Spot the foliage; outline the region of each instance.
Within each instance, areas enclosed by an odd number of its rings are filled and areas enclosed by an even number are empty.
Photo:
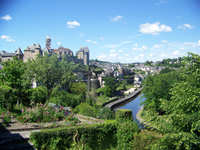
[[[30,122],[28,123],[35,122],[52,122],[62,120],[65,118],[65,113],[66,113],[62,108],[61,110],[52,108],[53,107],[46,107],[42,104],[38,104],[35,108],[34,105],[31,109],[31,107],[22,108],[22,114],[17,117],[18,121],[23,122],[21,123]]]
[[[106,119],[110,120],[115,118],[114,114],[112,110],[106,107],[104,107],[101,109],[100,110],[97,114],[98,118],[101,119]]]
[[[159,102],[160,108],[166,112],[166,114],[160,117],[155,112],[153,116],[153,111],[151,107],[148,108],[152,116],[150,120],[151,125],[157,127],[159,132],[163,134],[162,139],[151,148],[154,149],[164,149],[168,150],[173,149],[200,149],[200,138],[199,140],[200,132],[200,121],[199,123],[200,117],[199,115],[200,111],[200,99],[199,95],[200,91],[200,56],[195,54],[189,53],[189,56],[184,58],[184,62],[187,66],[184,73],[182,75],[183,80],[181,82],[173,83],[175,84],[171,87],[169,99],[161,98]]]
[[[45,103],[47,98],[47,91],[46,87],[42,86],[38,86],[40,87],[33,88],[28,91],[31,93],[30,99],[32,103],[33,102],[35,103],[33,104],[41,103]]]
[[[128,120],[125,121],[120,123],[119,123],[117,127],[117,139],[118,139],[117,141],[118,149],[123,149],[130,150],[132,149],[132,145],[134,140],[133,139],[133,134],[138,132],[139,130],[139,128],[136,121]]]
[[[86,85],[84,82],[76,82],[72,83],[72,84],[70,88],[70,91],[74,94],[79,94],[83,95],[83,98],[85,98],[85,94],[87,90]]]
[[[105,123],[101,124],[82,126],[69,127],[53,129],[45,130],[44,130],[40,132],[32,132],[30,138],[33,143],[34,147],[37,149],[52,149],[52,148],[61,150],[64,149],[74,148],[73,149],[83,148],[95,150],[103,149],[107,149],[111,147],[116,147],[117,140],[116,135],[116,122],[114,121],[110,121]]]
[[[144,97],[147,99],[142,103],[146,104],[144,105],[144,109],[150,109],[155,111],[162,115],[166,111],[161,108],[161,100],[159,99],[163,98],[169,101],[170,101],[170,90],[173,86],[173,84],[181,81],[182,79],[181,72],[179,71],[174,71],[172,72],[171,72],[159,75],[149,76],[145,79],[144,84],[144,90],[143,88]]]
[[[86,103],[82,103],[76,107],[73,111],[75,113],[79,113],[83,115],[92,117],[96,117],[97,110],[94,106],[90,106],[90,105]]]
[[[116,82],[114,77],[110,76],[109,77],[105,77],[104,79],[105,83],[105,94],[110,97],[111,96],[113,96],[116,90]]]
[[[119,122],[125,122],[123,121],[129,120],[133,121],[132,112],[132,110],[126,109],[117,109],[115,113],[115,117],[117,121],[117,122],[121,123]]]
[[[161,138],[159,134],[158,133],[154,131],[142,130],[141,132],[135,133],[133,134],[134,138],[133,144],[132,147],[133,150],[150,150],[152,145],[153,145]]]
[[[3,111],[2,116],[2,125],[6,127],[7,126],[8,126],[11,121],[11,115],[9,111],[8,110],[5,114]]]
[[[165,68],[161,70],[160,73],[161,74],[168,73],[176,70],[168,68]]]
[[[14,106],[17,102],[17,100],[21,100],[22,103],[25,103],[24,98],[26,98],[26,92],[25,94],[26,89],[27,88],[23,86],[23,74],[26,67],[22,60],[17,59],[17,57],[14,57],[13,60],[10,60],[3,63],[3,68],[4,69],[0,70],[0,85],[1,89],[0,96],[0,100],[1,106],[6,108],[10,110],[13,110]]]
[[[132,112],[132,110],[124,109],[117,109],[115,113],[116,120],[118,124],[117,127],[117,136],[118,142],[117,140],[118,149],[130,149],[132,148],[133,138],[133,133],[140,131],[136,121],[133,121]]]
[[[47,103],[53,90],[56,85],[66,86],[69,85],[68,81],[72,80],[73,76],[73,74],[72,70],[73,70],[72,66],[67,60],[67,58],[64,58],[60,61],[56,54],[51,55],[53,56],[48,56],[47,52],[44,56],[39,55],[36,59],[36,60],[28,62],[29,67],[28,68],[26,72],[27,78],[30,80],[28,81],[35,79],[39,85],[45,86],[47,90]]]

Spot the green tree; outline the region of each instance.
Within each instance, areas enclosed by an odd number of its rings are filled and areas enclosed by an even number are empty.
[[[160,99],[160,103],[161,107],[167,114],[161,117],[158,117],[158,114],[154,114],[154,120],[151,121],[151,125],[156,126],[159,132],[163,134],[162,139],[156,144],[151,148],[156,150],[163,149],[169,150],[172,149],[178,149],[183,150],[187,149],[193,150],[200,149],[200,119],[199,112],[200,114],[200,99],[199,95],[200,91],[200,56],[195,54],[189,53],[189,57],[185,57],[185,63],[187,66],[183,75],[182,73],[183,81],[175,83],[172,87],[170,91],[170,101],[164,98]]]
[[[22,100],[20,101],[24,103],[23,99],[25,96],[26,89],[23,85],[23,76],[25,68],[25,64],[22,62],[23,61],[16,58],[18,57],[13,57],[13,60],[10,60],[3,63],[3,68],[4,69],[0,70],[0,86],[2,91],[1,95],[2,95],[5,103],[7,104],[3,105],[10,109],[13,109],[13,105],[17,103],[17,100]],[[7,102],[4,100],[8,100]]]
[[[160,73],[161,74],[168,73],[176,70],[168,68],[165,68],[161,70]]]
[[[181,75],[181,71],[173,71],[175,72],[171,72],[159,75],[149,76],[145,79],[144,84],[144,88],[143,90],[144,96],[146,99],[143,103],[145,104],[144,108],[148,110],[151,110],[159,113],[160,114],[166,113],[165,112],[160,106],[161,102],[160,99],[163,98],[169,101],[171,95],[169,94],[172,87],[174,83],[180,82],[182,79]]]
[[[32,82],[34,78],[38,84],[42,86],[45,86],[47,90],[47,102],[49,102],[49,99],[52,92],[54,88],[58,85],[60,85],[64,87],[68,87],[70,82],[71,82],[76,79],[74,78],[72,65],[67,61],[67,58],[64,58],[60,61],[56,54],[51,55],[53,56],[48,56],[47,52],[44,56],[40,56],[40,54],[34,61],[30,62],[29,63],[28,71],[26,73],[28,80],[29,78],[29,83],[31,80]]]
[[[83,82],[74,82],[70,88],[70,91],[74,94],[78,94],[79,95],[80,94],[82,98],[82,102],[85,102],[87,87],[87,85]]]
[[[105,93],[107,93],[107,95],[112,96],[114,96],[116,89],[116,82],[114,77],[108,76],[110,77],[106,77],[104,78],[105,84],[105,88],[106,86],[105,90],[109,90]]]

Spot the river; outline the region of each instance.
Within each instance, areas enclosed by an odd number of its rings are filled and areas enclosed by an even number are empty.
[[[142,124],[140,124],[140,123],[136,118],[136,116],[138,112],[143,106],[142,106],[139,104],[145,100],[145,98],[141,99],[142,95],[140,95],[138,96],[134,99],[131,99],[131,100],[120,105],[115,108],[114,110],[121,109],[131,109],[132,111],[132,115],[134,120],[135,119],[140,127],[140,128],[144,128]]]

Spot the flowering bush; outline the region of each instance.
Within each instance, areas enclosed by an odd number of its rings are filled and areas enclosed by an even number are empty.
[[[22,111],[21,115],[17,117],[18,120],[23,123],[30,122],[28,123],[34,122],[38,122],[36,123],[43,122],[50,122],[59,121],[63,119],[64,119],[65,115],[66,112],[62,109],[59,109],[55,108],[55,109],[51,107],[46,107],[42,104],[39,104],[35,107],[30,108],[32,107],[27,108],[29,107],[22,108]]]
[[[6,112],[8,113],[4,113],[3,111],[2,116],[2,125],[4,126],[8,126],[8,125],[11,121],[11,116],[9,111]]]

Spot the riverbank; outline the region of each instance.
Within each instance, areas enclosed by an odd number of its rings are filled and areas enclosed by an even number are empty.
[[[136,118],[139,122],[143,122],[144,120],[145,119],[141,118],[141,114],[143,110],[143,106],[138,112],[136,116]]]
[[[127,101],[129,101],[129,100],[134,98],[139,95],[143,88],[140,88],[138,89],[129,95],[125,97],[112,102],[105,105],[104,107],[108,107],[108,108],[112,109],[121,104]]]

